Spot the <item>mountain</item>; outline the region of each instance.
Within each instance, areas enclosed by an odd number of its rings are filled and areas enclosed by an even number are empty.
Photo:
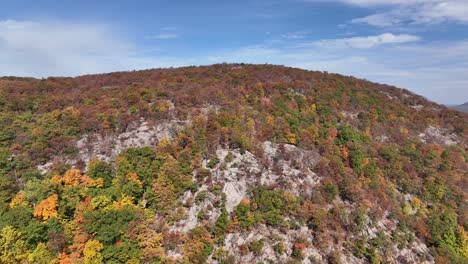
[[[0,263],[316,263],[466,263],[468,259],[466,184],[467,166],[467,115],[429,101],[406,90],[341,75],[270,65],[220,64],[210,66],[160,69],[81,76],[40,79],[9,77],[0,77]]]
[[[468,102],[465,103],[460,105],[452,106],[450,107],[453,109],[463,112],[468,113]]]

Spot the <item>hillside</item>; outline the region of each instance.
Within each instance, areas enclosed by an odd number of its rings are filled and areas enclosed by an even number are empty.
[[[464,263],[468,262],[467,157],[467,137],[468,115],[431,102],[406,90],[341,75],[268,65],[220,64],[209,66],[122,72],[66,78],[39,79],[8,77],[0,78],[0,263],[368,263]]]

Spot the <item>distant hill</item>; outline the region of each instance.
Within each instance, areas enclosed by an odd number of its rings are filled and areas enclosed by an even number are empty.
[[[39,79],[8,77],[0,78],[0,249],[0,263],[391,263],[468,263],[467,145],[468,115],[429,101],[407,90],[341,75],[270,65],[220,64],[210,66],[109,73],[68,78]]]
[[[463,112],[468,113],[468,102],[465,103],[460,105],[452,106],[450,106],[450,108]]]

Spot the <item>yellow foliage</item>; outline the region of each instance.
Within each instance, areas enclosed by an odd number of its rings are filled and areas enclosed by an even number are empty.
[[[5,264],[24,263],[28,256],[27,248],[27,244],[22,238],[22,233],[16,230],[11,226],[4,226],[0,231],[0,263]]]
[[[93,179],[86,175],[82,175],[80,170],[78,169],[71,169],[67,171],[66,171],[63,176],[55,175],[50,179],[50,182],[54,184],[62,185],[65,187],[73,187],[77,186],[81,184],[87,187],[97,187],[99,188],[104,186],[104,182],[103,178]]]
[[[104,208],[111,204],[112,202],[112,201],[108,196],[102,195],[98,195],[100,196],[93,197],[91,200],[91,207],[92,205],[93,209],[100,208]]]
[[[119,201],[115,201],[109,206],[105,208],[107,209],[120,209],[128,205],[133,206],[134,206],[133,202],[135,198],[124,194],[122,194],[122,196],[120,200]]]
[[[466,258],[467,256],[468,258],[468,235],[462,226],[459,225],[458,228],[458,232],[460,236],[460,247],[459,251],[462,256]]]
[[[312,104],[310,107],[310,109],[312,112],[316,112],[317,107],[316,104]]]
[[[9,204],[9,207],[12,208],[20,206],[27,206],[27,202],[25,197],[24,192],[20,191],[15,195]]]
[[[50,182],[54,184],[62,184],[63,179],[62,178],[62,177],[58,175],[55,175],[51,177]]]
[[[135,258],[133,258],[125,262],[125,264],[140,264],[141,262],[137,259]]]
[[[137,183],[138,187],[141,188],[143,187],[143,185],[139,178],[137,174],[132,172],[133,173],[128,173],[126,176],[129,181],[135,181],[133,182]]]
[[[404,127],[400,127],[400,133],[404,135],[407,135],[409,133],[408,129]]]
[[[412,209],[409,203],[407,202],[406,201],[402,209],[402,213],[407,216],[411,214],[412,214]]]
[[[421,200],[415,196],[413,196],[411,200],[412,207],[416,209],[420,209],[421,208],[423,204]]]
[[[344,144],[341,150],[341,155],[344,160],[348,160],[349,154],[349,150],[347,146],[345,145]]]
[[[57,219],[58,215],[57,209],[58,203],[58,194],[54,194],[41,201],[34,209],[33,215],[37,218],[41,220],[48,220],[49,218],[56,217]]]
[[[156,258],[160,260],[164,259],[165,253],[162,243],[163,239],[163,235],[160,233],[158,233],[153,229],[146,226],[141,229],[141,230],[137,237],[138,244],[142,250],[142,258],[152,259]]]
[[[60,261],[57,259],[53,259],[53,254],[49,250],[46,244],[42,243],[39,243],[33,252],[29,253],[28,256],[28,263],[41,263],[56,264]]]
[[[170,141],[167,137],[163,137],[158,143],[158,145],[156,147],[157,150],[161,152],[165,152],[163,151],[166,150],[170,147],[171,144]]]
[[[160,112],[166,112],[172,108],[173,106],[173,104],[169,101],[161,101],[163,102],[159,102],[157,106],[157,110]]]
[[[255,130],[255,122],[252,118],[248,118],[247,123],[248,131],[253,133]]]
[[[250,200],[246,198],[244,198],[240,201],[239,205],[244,206],[248,206],[246,207],[250,206]]]
[[[372,137],[372,135],[370,127],[366,127],[364,132],[367,137]]]
[[[268,115],[266,119],[266,121],[267,125],[272,126],[274,125],[274,120],[273,116],[269,115]]]
[[[103,178],[91,179],[90,177],[90,181],[85,185],[88,187],[102,188],[104,186],[104,182]]]
[[[79,185],[81,177],[81,171],[77,169],[71,169],[67,171],[66,171],[63,177],[63,183],[67,186],[75,186]]]
[[[67,116],[71,119],[76,119],[80,117],[80,111],[72,106],[70,106],[66,108],[62,111],[62,116]]]
[[[103,263],[103,258],[101,253],[100,252],[104,247],[102,243],[97,240],[90,240],[86,242],[83,253],[84,255],[84,263],[87,264],[96,264]]]
[[[102,125],[103,129],[107,130],[112,128],[112,123],[107,119],[105,119],[102,123]]]
[[[296,135],[293,133],[289,133],[286,135],[286,139],[289,144],[293,144],[293,145],[297,144],[297,142]]]

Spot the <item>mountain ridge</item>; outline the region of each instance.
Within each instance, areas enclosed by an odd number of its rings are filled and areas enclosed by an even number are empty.
[[[413,262],[427,263],[464,263],[468,253],[465,176],[466,177],[467,115],[432,102],[407,90],[340,75],[272,65],[219,64],[208,66],[161,69],[42,79],[0,77],[0,143],[1,185],[0,227],[3,232],[18,232],[17,241],[26,255],[37,257],[33,252],[43,252],[48,261],[83,261],[93,256],[105,262],[223,263],[286,262],[321,263]],[[92,255],[88,250],[91,246],[97,250]]]
[[[466,102],[460,105],[454,105],[450,106],[450,108],[466,113],[468,113],[468,102]]]

